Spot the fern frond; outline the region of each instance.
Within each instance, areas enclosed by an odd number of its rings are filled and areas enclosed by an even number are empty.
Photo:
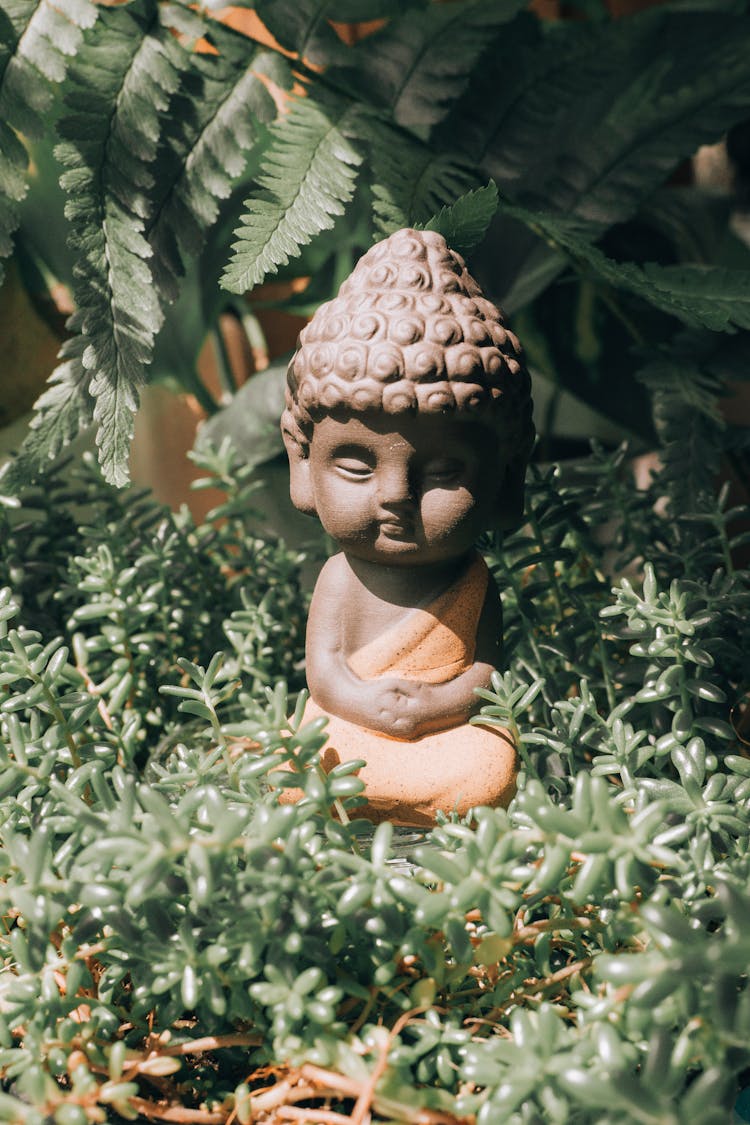
[[[178,96],[173,100],[166,132],[154,171],[157,194],[146,227],[146,235],[154,251],[153,269],[164,298],[172,301],[177,295],[178,279],[184,274],[184,259],[199,252],[207,230],[218,218],[220,201],[228,198],[239,176],[245,171],[250,151],[258,139],[258,123],[269,124],[277,115],[276,105],[264,82],[268,79],[281,88],[288,88],[292,83],[291,69],[284,58],[214,23],[208,33],[220,54],[192,55],[190,71]]]
[[[481,242],[498,208],[498,192],[495,183],[491,180],[487,185],[462,195],[454,204],[443,207],[440,212],[425,224],[425,229],[440,232],[450,247],[464,255]]]
[[[686,330],[677,336],[669,353],[653,360],[636,373],[636,378],[648,387],[652,401],[655,427],[660,440],[659,493],[667,496],[673,513],[696,512],[714,503],[715,485],[725,424],[719,409],[719,401],[723,393],[725,377],[732,374],[732,366],[740,359],[745,369],[750,357],[750,335],[742,334],[732,338],[728,356],[724,338],[701,330]],[[705,529],[697,528],[700,535]]]
[[[49,108],[53,95],[53,85],[64,78],[68,59],[79,47],[84,29],[92,26],[97,17],[97,8],[87,0],[60,0],[53,5],[47,0],[2,0],[0,7],[0,282],[3,276],[2,260],[12,251],[12,236],[18,226],[19,206],[26,194],[28,161],[27,152],[18,135],[38,136],[42,126],[42,117]]]
[[[349,51],[342,66],[332,71],[331,76],[345,81],[360,97],[374,105],[387,107],[397,123],[403,126],[433,126],[442,119],[465,88],[477,60],[487,48],[489,38],[512,19],[525,4],[525,0],[456,0],[449,4],[430,4],[425,10],[408,10],[392,20],[380,31],[368,37]]]
[[[17,228],[19,219],[19,206],[26,194],[27,188],[26,176],[28,161],[26,150],[14,131],[5,122],[0,122],[0,283],[4,275],[3,259],[9,256],[12,250],[12,236]]]
[[[734,122],[745,119],[750,98],[750,22],[744,17],[697,11],[663,10],[589,27],[559,26],[543,36],[522,21],[515,23],[502,51],[488,53],[456,111],[441,126],[440,138],[458,146],[477,161],[515,201],[529,208],[541,206],[555,213],[577,216],[597,229],[628,218],[680,161],[694,152],[700,144],[717,139]]]
[[[176,61],[180,50],[168,30],[160,26],[155,3],[140,0],[117,8],[102,9],[99,23],[84,40],[70,72],[71,87],[58,129],[63,140],[55,154],[66,169],[60,181],[69,198],[64,212],[71,226],[70,244],[76,255],[73,290],[77,310],[69,326],[82,335],[64,346],[60,363],[37,406],[37,412],[16,466],[17,475],[41,469],[82,426],[96,421],[100,460],[107,479],[120,486],[128,480],[127,458],[138,394],[162,316],[148,262],[152,252],[143,233],[154,178],[147,166],[154,160],[159,133],[159,120],[179,82]]]
[[[302,59],[316,66],[328,65],[345,56],[347,49],[330,25],[329,20],[337,18],[332,11],[337,6],[329,0],[258,0],[254,5],[257,15],[283,48],[298,55]]]
[[[70,71],[70,87],[58,128],[62,141],[55,154],[66,169],[60,183],[69,196],[65,212],[71,228],[69,243],[75,254],[73,293],[78,312],[74,322],[83,342],[67,351],[38,405],[34,426],[16,466],[16,474],[36,472],[61,448],[61,435],[72,435],[76,423],[96,422],[100,461],[107,480],[118,485],[126,484],[134,415],[166,304],[176,297],[186,255],[197,252],[207,227],[217,218],[217,200],[227,198],[256,138],[256,119],[271,120],[277,109],[262,80],[267,76],[280,83],[288,81],[288,66],[269,52],[216,24],[208,33],[220,45],[221,55],[200,55],[182,46],[172,30],[176,22],[188,42],[207,30],[204,19],[186,8],[161,7],[153,0],[138,0],[102,11],[99,25],[87,36]],[[63,390],[71,388],[69,408],[62,405]]]
[[[400,228],[423,224],[435,215],[444,205],[449,204],[479,184],[476,174],[450,152],[439,152],[405,133],[380,122],[373,122],[370,132],[370,161],[372,172],[373,215],[376,230],[384,236]]]
[[[570,259],[586,272],[593,274],[605,283],[634,295],[692,326],[699,325],[714,331],[731,331],[738,328],[750,328],[750,271],[700,265],[682,265],[662,266],[652,262],[641,266],[631,262],[619,263],[608,257],[580,233],[580,226],[556,216],[546,215],[503,204],[502,210],[510,216],[518,219],[536,231],[556,248],[564,251]]]
[[[75,377],[82,382],[88,372],[88,392],[93,396],[100,460],[107,480],[118,485],[126,484],[128,454],[138,396],[162,315],[149,264],[152,251],[143,231],[153,179],[149,166],[157,153],[160,118],[179,83],[179,49],[168,29],[160,25],[156,3],[143,0],[102,11],[98,25],[86,39],[70,71],[71,88],[66,98],[67,111],[58,124],[62,141],[55,153],[66,170],[60,180],[69,197],[65,212],[71,227],[69,243],[77,255],[73,291],[86,346],[77,361],[83,369]],[[38,444],[44,439],[52,413],[42,414],[35,430]]]
[[[386,19],[402,14],[408,8],[425,9],[432,0],[329,0],[327,8],[327,19],[334,22],[349,23]]]
[[[300,59],[317,67],[327,67],[339,63],[346,66],[350,51],[335,32],[332,23],[352,23],[397,17],[407,9],[417,7],[424,9],[429,0],[256,0],[253,6],[258,16],[283,49],[298,55]]]
[[[328,97],[315,102],[306,98],[296,99],[289,112],[271,130],[273,138],[258,178],[260,192],[246,200],[242,224],[235,232],[238,238],[233,247],[233,256],[222,278],[222,285],[228,290],[240,293],[252,288],[299,253],[319,231],[332,229],[336,217],[342,215],[353,196],[362,156],[351,140],[359,110],[343,99]]]
[[[46,388],[35,404],[35,411],[19,457],[8,465],[6,480],[12,493],[25,483],[32,472],[45,469],[65,446],[93,423],[95,401],[89,390],[90,375],[81,362],[86,340],[80,333],[80,316],[76,313],[69,319],[67,327],[74,335],[63,344],[59,357],[60,361],[48,381]]]
[[[688,324],[696,322],[715,331],[727,331],[735,328],[750,329],[750,271],[737,269],[688,264],[662,267],[654,263],[648,263],[642,268],[646,286],[656,297],[651,300],[666,311],[673,312]],[[632,291],[643,294],[640,277]]]
[[[17,130],[33,136],[38,135],[42,127],[42,116],[49,107],[53,96],[52,86],[65,78],[68,59],[76,54],[81,44],[84,30],[93,27],[99,10],[90,0],[35,0],[3,0],[0,10],[2,14],[1,30],[5,49],[0,65],[0,111],[4,120]]]

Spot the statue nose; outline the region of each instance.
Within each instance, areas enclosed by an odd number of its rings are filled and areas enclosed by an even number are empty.
[[[411,503],[413,499],[413,492],[408,472],[396,466],[384,471],[379,482],[378,498],[382,506],[389,507],[395,505],[402,505]]]

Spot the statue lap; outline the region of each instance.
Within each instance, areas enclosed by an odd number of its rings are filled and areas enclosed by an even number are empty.
[[[464,724],[429,734],[412,741],[398,740],[327,714],[310,698],[305,709],[303,723],[323,716],[327,718],[327,744],[321,754],[321,762],[326,772],[344,762],[362,759],[366,764],[356,773],[365,784],[366,805],[357,811],[375,824],[384,821],[415,826],[434,825],[437,811],[464,815],[474,806],[506,807],[516,792],[517,756],[513,739],[508,729],[486,725]],[[284,789],[282,799],[287,804],[299,799],[300,791]]]

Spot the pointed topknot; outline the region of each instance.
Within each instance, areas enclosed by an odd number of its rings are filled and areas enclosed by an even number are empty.
[[[322,305],[300,335],[298,347],[288,369],[286,428],[306,432],[316,417],[338,408],[396,414],[408,411],[502,413],[504,425],[531,433],[529,381],[518,339],[506,326],[501,311],[483,296],[460,255],[449,249],[442,234],[403,228],[371,248],[359,262],[334,299]]]

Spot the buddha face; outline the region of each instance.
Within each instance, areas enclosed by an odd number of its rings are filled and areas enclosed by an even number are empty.
[[[309,455],[309,486],[312,504],[326,531],[348,555],[389,565],[422,565],[461,557],[471,548],[481,531],[492,522],[505,467],[496,432],[483,423],[456,415],[425,414],[390,416],[379,413],[354,415],[341,411],[325,417],[315,424]]]

